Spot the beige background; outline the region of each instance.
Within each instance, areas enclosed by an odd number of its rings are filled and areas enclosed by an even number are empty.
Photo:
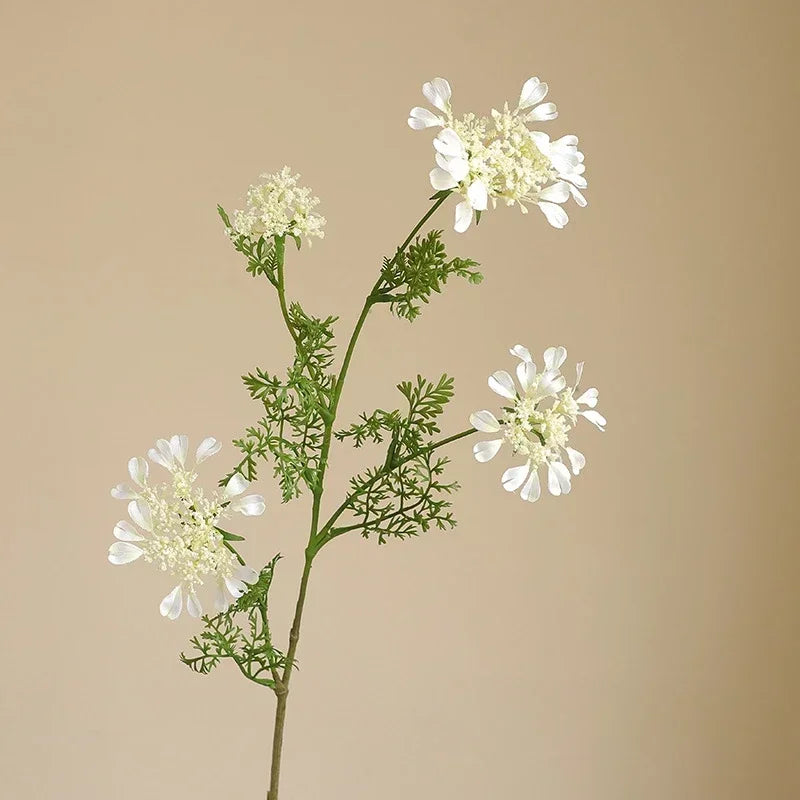
[[[569,800],[726,800],[800,797],[798,704],[797,293],[795,160],[798,15],[792,2],[486,2],[308,3],[4,3],[2,11],[2,177],[3,517],[2,797],[15,798],[263,797],[273,698],[224,669],[207,679],[191,675],[175,658],[195,624],[163,622],[156,608],[169,583],[144,565],[114,570],[104,560],[121,508],[107,495],[131,456],[172,431],[231,439],[258,415],[237,379],[255,364],[280,370],[290,352],[267,285],[252,281],[222,235],[214,204],[235,207],[256,173],[290,163],[322,197],[329,237],[290,262],[289,290],[317,314],[339,313],[346,333],[379,263],[426,208],[432,137],[410,132],[404,122],[424,80],[441,73],[454,83],[457,108],[483,110],[514,97],[531,73],[547,79],[562,116],[547,130],[579,133],[589,160],[590,206],[558,233],[539,216],[497,211],[463,237],[448,233],[451,250],[482,260],[488,280],[478,289],[455,285],[412,327],[380,310],[372,315],[343,402],[343,417],[393,401],[395,380],[449,370],[459,389],[445,428],[458,431],[470,410],[492,403],[485,375],[508,364],[507,346],[565,344],[599,388],[610,430],[579,432],[589,463],[570,497],[528,507],[500,490],[500,464],[476,465],[466,444],[453,450],[453,472],[463,483],[457,532],[379,548],[357,538],[336,542],[315,567],[289,721],[282,797],[287,799],[530,798]],[[253,561],[285,552],[275,587],[276,615],[284,623],[295,594],[307,501],[281,508],[275,486],[264,480],[269,515],[242,526]],[[331,466],[334,493],[361,463],[359,454],[339,449]]]

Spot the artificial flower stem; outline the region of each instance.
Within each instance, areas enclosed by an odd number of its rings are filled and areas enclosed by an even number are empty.
[[[318,481],[313,493],[312,514],[308,545],[305,552],[305,562],[291,628],[284,670],[281,680],[274,688],[277,697],[272,749],[272,760],[270,772],[270,786],[266,800],[278,800],[279,782],[289,685],[300,635],[300,629],[312,563],[323,542],[318,539],[318,532],[321,501],[324,490],[324,479],[335,419],[345,380],[356,345],[370,309],[377,301],[375,296],[379,291],[383,280],[381,276],[365,299],[362,310],[351,335],[341,368],[337,378],[330,407],[330,418],[326,422],[320,456]],[[278,258],[278,293],[285,322],[297,344],[296,334],[290,324],[285,299],[283,267],[285,241],[280,237],[276,237],[276,254]],[[392,261],[402,254],[420,230],[447,198],[449,193],[438,197],[398,249]],[[473,431],[470,430],[442,442],[452,441]]]

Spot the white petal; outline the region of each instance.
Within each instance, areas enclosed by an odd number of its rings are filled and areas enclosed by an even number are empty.
[[[546,397],[555,396],[566,387],[566,379],[556,371],[546,371],[541,375],[535,389],[528,395],[533,399],[537,401]]]
[[[494,440],[481,442],[476,443],[473,448],[473,454],[476,460],[481,463],[487,462],[495,456],[499,450],[503,442],[503,438]]]
[[[520,493],[523,500],[530,502],[535,502],[539,499],[541,492],[541,486],[537,470],[532,470]]]
[[[212,437],[207,437],[201,442],[196,451],[196,461],[198,464],[217,453],[222,447],[221,443]]]
[[[503,474],[501,479],[503,487],[506,491],[513,492],[520,488],[523,484],[528,476],[530,471],[530,467],[529,462],[525,464],[507,469]]]
[[[588,202],[582,193],[572,184],[568,184],[570,192],[578,206],[582,207],[586,207],[588,204]]]
[[[108,557],[109,562],[115,565],[121,565],[129,563],[139,558],[143,554],[143,550],[135,545],[125,541],[118,541],[109,546]]]
[[[448,158],[448,165],[447,169],[455,181],[460,182],[465,179],[469,171],[469,165],[467,159],[456,156]]]
[[[148,505],[141,499],[131,501],[128,505],[128,511],[129,515],[134,522],[145,531],[152,532],[152,522],[151,513]]]
[[[149,473],[149,467],[145,459],[134,457],[129,460],[128,465],[128,470],[132,480],[140,487],[144,487],[146,483]]]
[[[520,111],[535,105],[543,100],[548,91],[548,85],[540,81],[538,77],[532,77],[526,81],[522,88],[518,108]]]
[[[523,391],[527,393],[530,387],[534,385],[536,378],[536,366],[531,362],[522,361],[518,364],[516,372],[517,378]]]
[[[111,494],[115,499],[126,500],[134,499],[139,497],[139,494],[134,487],[130,486],[129,484],[121,483],[111,489]]]
[[[578,451],[569,447],[565,447],[569,459],[573,474],[577,476],[584,467],[586,463],[586,459],[584,455]]]
[[[566,348],[562,346],[550,347],[545,350],[544,355],[545,368],[549,371],[558,370],[565,361],[567,357],[567,352]]]
[[[171,471],[172,469],[171,461],[165,458],[158,450],[153,448],[149,449],[147,454],[151,461]]]
[[[473,210],[469,203],[465,201],[457,203],[455,210],[455,220],[454,229],[456,232],[463,233],[468,229],[471,223],[473,215]]]
[[[559,181],[539,192],[539,200],[556,203],[564,203],[570,196],[569,184],[564,181]]]
[[[548,462],[548,488],[551,494],[555,496],[569,493],[571,489],[571,484],[569,472],[565,465],[560,462]]]
[[[579,411],[578,415],[585,417],[590,422],[596,426],[600,431],[604,431],[607,422],[605,417],[597,411],[593,410],[589,410],[585,411]]]
[[[577,136],[569,134],[571,135],[565,135],[557,139],[552,142],[553,146],[557,148],[572,148],[577,147],[579,140]]]
[[[188,437],[185,435],[173,435],[170,440],[170,449],[174,458],[181,466],[185,466],[186,457],[188,452]]]
[[[487,410],[481,410],[470,415],[470,424],[479,431],[487,433],[494,433],[499,431],[501,427],[499,422],[496,418],[493,413]]]
[[[538,205],[546,217],[550,225],[558,229],[563,229],[569,220],[567,213],[561,206],[547,202],[539,202]]]
[[[408,120],[408,126],[415,130],[420,130],[443,125],[444,121],[439,117],[429,110],[421,107],[415,107],[411,109]]]
[[[488,194],[486,186],[481,180],[475,180],[470,185],[467,192],[468,199],[473,209],[482,211],[486,210],[488,202]]]
[[[587,405],[588,407],[592,408],[596,407],[598,401],[599,393],[597,389],[593,387],[588,389],[579,396],[576,401],[579,404]]]
[[[516,392],[513,380],[509,373],[503,370],[494,373],[488,379],[488,385],[490,389],[499,395],[508,399],[516,399]]]
[[[555,103],[544,103],[532,109],[525,117],[525,121],[547,121],[555,119],[558,115],[557,109]]]
[[[545,155],[549,155],[551,148],[551,144],[549,135],[543,132],[531,131],[530,136],[540,151]]]
[[[459,184],[447,170],[437,167],[430,171],[429,175],[431,186],[438,191],[446,190],[454,188]]]
[[[227,590],[234,598],[238,599],[247,589],[247,585],[236,577],[224,578]]]
[[[451,128],[445,128],[436,136],[433,142],[434,148],[443,155],[449,158],[466,158],[466,150],[462,141],[456,131]]]
[[[131,542],[136,541],[141,541],[145,539],[129,522],[123,520],[118,522],[113,531],[114,535],[118,540]]]
[[[159,610],[162,616],[167,617],[171,620],[175,620],[179,617],[182,610],[182,586],[179,584],[166,596],[162,599]]]
[[[576,365],[576,378],[575,387],[577,388],[579,385],[581,380],[585,362],[578,362]]]
[[[193,591],[188,594],[186,606],[188,612],[192,617],[197,618],[202,615],[202,606],[197,596]]]
[[[533,363],[533,360],[530,351],[525,347],[519,344],[510,349],[510,353],[515,356],[526,362]]]
[[[217,590],[215,594],[215,610],[221,613],[225,611],[229,606],[230,602],[230,598],[226,590],[224,582],[220,581],[217,586]]]
[[[450,85],[445,79],[437,77],[430,82],[423,84],[422,91],[424,95],[433,106],[446,113],[449,108],[449,102],[452,94]]]
[[[232,511],[240,513],[246,516],[257,516],[263,514],[266,507],[264,499],[261,495],[249,495],[244,497],[238,498],[232,502],[230,507]]]
[[[236,568],[235,573],[236,578],[248,584],[253,584],[258,580],[259,574],[255,569],[245,565],[241,565]]]
[[[240,473],[235,473],[228,481],[224,489],[224,493],[228,498],[232,498],[242,494],[247,489],[250,484]]]

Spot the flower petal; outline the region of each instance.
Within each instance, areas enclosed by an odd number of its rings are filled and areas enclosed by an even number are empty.
[[[565,447],[569,459],[573,474],[577,476],[585,466],[586,462],[585,456],[580,452],[570,447]]]
[[[470,423],[476,430],[487,433],[495,433],[499,431],[501,427],[499,422],[496,418],[493,413],[487,410],[481,410],[470,415]]]
[[[224,581],[220,580],[217,586],[217,590],[215,596],[215,609],[221,613],[228,609],[230,602],[230,597],[226,589]]]
[[[460,183],[467,175],[469,171],[469,165],[466,158],[455,156],[447,159],[447,170],[456,182]]]
[[[447,80],[438,77],[429,82],[423,84],[422,91],[427,100],[435,107],[444,112],[449,111],[449,102],[452,95],[451,88]]]
[[[523,110],[535,105],[543,100],[548,91],[548,85],[540,81],[538,77],[532,77],[525,82],[522,88],[518,106],[518,110]]]
[[[466,158],[466,150],[462,140],[453,128],[444,128],[435,138],[433,142],[434,148],[441,154],[449,158]]]
[[[545,368],[549,371],[558,370],[565,361],[567,357],[567,352],[566,348],[562,346],[550,347],[545,350],[544,355]]]
[[[495,456],[499,450],[503,442],[503,439],[498,439],[494,440],[486,441],[476,443],[473,448],[473,454],[476,460],[481,463],[487,462]]]
[[[522,361],[518,364],[516,372],[517,378],[524,392],[527,393],[530,388],[535,385],[536,377],[536,366],[531,362]]]
[[[111,489],[111,496],[116,499],[125,500],[129,500],[138,498],[139,494],[134,487],[125,483],[121,483]]]
[[[511,348],[509,352],[513,355],[525,362],[534,363],[529,349],[519,344],[518,344]]]
[[[212,437],[207,437],[201,442],[196,451],[196,462],[198,464],[217,453],[222,447],[221,443]]]
[[[571,488],[571,484],[569,471],[563,463],[559,462],[548,462],[548,489],[552,495],[557,496],[570,493]]]
[[[494,373],[488,379],[488,385],[490,389],[499,395],[508,399],[515,399],[517,395],[513,380],[509,373],[503,370]]]
[[[249,495],[244,497],[238,498],[232,502],[230,507],[232,511],[240,513],[245,516],[257,516],[264,513],[266,506],[264,498],[260,495]]]
[[[171,461],[163,456],[159,451],[154,448],[148,450],[147,456],[150,460],[170,471],[172,471],[172,466]]]
[[[436,167],[430,171],[429,175],[431,186],[438,191],[448,190],[456,187],[458,183],[449,172],[442,168]]]
[[[504,472],[501,478],[503,487],[506,491],[513,492],[520,488],[526,480],[530,472],[530,464],[526,462],[524,465],[509,468]]]
[[[228,481],[224,489],[224,493],[228,498],[232,498],[242,494],[248,487],[251,483],[240,473],[235,473]]]
[[[235,577],[240,580],[248,584],[253,584],[258,580],[259,574],[255,569],[245,565],[239,565],[235,571]]]
[[[454,229],[456,232],[463,233],[468,229],[472,221],[473,214],[473,210],[469,203],[465,201],[457,203],[455,210],[455,218]]]
[[[227,590],[234,598],[238,599],[247,589],[247,585],[242,581],[235,577],[228,577],[224,579]]]
[[[136,541],[141,541],[145,539],[129,522],[123,520],[118,522],[113,531],[114,535],[118,540],[131,542]]]
[[[550,225],[558,229],[563,229],[569,221],[568,213],[560,206],[549,202],[538,202],[538,205],[546,217]]]
[[[197,618],[202,615],[202,606],[195,592],[189,592],[187,599],[186,608],[191,617]]]
[[[149,467],[145,459],[134,457],[129,460],[128,465],[128,471],[134,483],[140,487],[144,487],[146,483],[149,473]]]
[[[188,437],[185,435],[173,435],[170,440],[170,450],[176,462],[182,466],[185,466],[186,457],[188,452]]]
[[[160,604],[159,608],[161,615],[170,619],[174,620],[178,618],[182,610],[182,588],[179,583],[169,594],[164,597]]]
[[[543,201],[558,203],[563,203],[569,198],[570,194],[569,184],[565,181],[559,181],[544,189],[539,194],[539,199]]]
[[[578,362],[576,365],[576,376],[575,389],[579,386],[582,376],[585,362]]]
[[[596,426],[601,431],[605,431],[605,427],[607,423],[606,418],[596,410],[588,410],[584,411],[579,411],[578,415],[585,417],[590,422]]]
[[[123,541],[117,541],[110,546],[108,552],[108,561],[115,565],[121,565],[129,563],[137,559],[142,556],[144,551],[137,546],[129,542]]]
[[[487,209],[488,199],[488,193],[486,185],[480,180],[475,180],[470,185],[467,192],[467,196],[471,206],[475,210],[483,211]]]
[[[128,513],[131,518],[139,527],[148,532],[152,532],[152,519],[149,507],[142,499],[137,499],[131,501],[128,505]]]
[[[593,408],[597,405],[599,394],[597,388],[591,387],[584,392],[575,400],[579,404],[587,405],[589,408]]]
[[[544,103],[532,109],[525,117],[525,121],[548,121],[557,118],[558,114],[556,105],[553,103]]]
[[[421,107],[415,107],[411,109],[407,123],[414,130],[420,130],[443,125],[444,121],[439,117],[429,110]]]
[[[537,470],[532,470],[520,493],[523,500],[530,502],[536,502],[539,498],[541,494],[541,487],[539,477]]]

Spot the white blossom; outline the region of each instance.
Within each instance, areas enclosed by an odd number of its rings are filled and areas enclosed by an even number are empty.
[[[216,585],[215,610],[223,611],[259,577],[256,571],[240,563],[226,544],[218,526],[222,519],[235,512],[250,516],[262,514],[265,509],[264,497],[257,495],[242,496],[250,484],[239,473],[235,474],[222,489],[208,493],[196,486],[197,474],[189,465],[189,445],[187,436],[176,435],[168,439],[159,439],[147,453],[150,461],[166,469],[171,477],[158,483],[151,480],[149,464],[144,458],[130,458],[128,469],[132,483],[120,484],[110,492],[116,499],[128,500],[128,512],[131,522],[122,519],[114,528],[115,541],[109,548],[108,559],[114,566],[130,563],[142,557],[177,579],[177,583],[160,604],[161,615],[174,620],[180,615],[184,605],[191,616],[199,617],[203,610],[196,590],[209,580]],[[195,451],[195,466],[219,451],[221,444],[211,437],[203,440]]]
[[[578,138],[571,134],[552,141],[547,134],[530,130],[526,124],[552,120],[558,116],[555,104],[543,101],[548,92],[547,84],[532,76],[523,86],[517,105],[512,110],[506,102],[501,112],[493,108],[488,118],[469,113],[455,118],[450,103],[452,93],[449,83],[441,77],[423,85],[423,94],[438,112],[419,107],[411,109],[408,124],[412,129],[441,128],[434,141],[436,167],[430,173],[431,186],[438,191],[456,190],[463,198],[455,208],[455,231],[464,232],[470,225],[476,212],[486,211],[490,199],[494,208],[498,201],[509,206],[517,205],[524,214],[531,203],[537,205],[553,227],[562,228],[568,223],[568,215],[561,205],[571,196],[579,206],[585,206],[587,202],[580,190],[586,188],[584,156],[578,149]]]
[[[524,462],[505,471],[500,479],[506,491],[519,492],[524,501],[535,502],[541,495],[539,469],[545,469],[548,488],[552,495],[568,494],[571,489],[571,473],[576,477],[586,464],[586,456],[569,445],[569,436],[581,415],[601,430],[605,430],[606,420],[596,409],[599,390],[591,387],[576,397],[583,370],[583,362],[577,365],[575,386],[569,387],[560,369],[568,354],[564,347],[550,347],[544,353],[544,368],[538,372],[528,349],[520,344],[509,350],[519,361],[516,370],[516,380],[505,370],[497,371],[487,379],[489,387],[508,402],[500,420],[489,410],[477,411],[470,416],[470,424],[479,431],[497,435],[492,439],[476,443],[473,449],[475,460],[485,462],[495,457],[505,443],[509,446],[513,454],[524,457]]]
[[[259,182],[250,186],[246,196],[247,204],[245,210],[235,210],[231,217],[231,228],[228,232],[230,236],[242,235],[252,238],[292,235],[306,238],[310,246],[312,237],[323,238],[326,219],[314,211],[320,201],[309,188],[298,185],[300,174],[293,174],[289,166],[284,166],[280,172],[272,174],[265,173],[259,176]]]

